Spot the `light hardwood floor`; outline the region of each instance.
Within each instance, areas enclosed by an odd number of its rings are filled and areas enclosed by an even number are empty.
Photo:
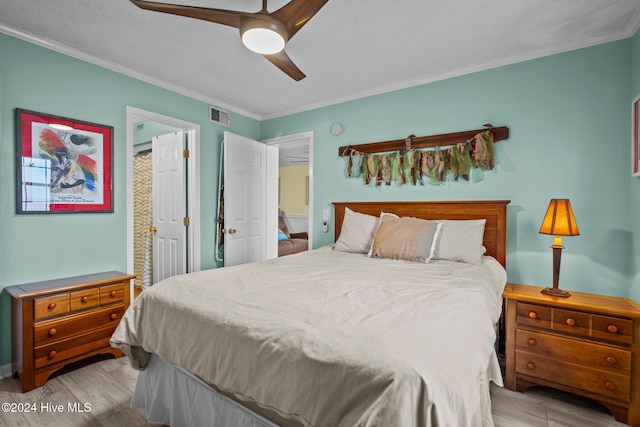
[[[35,407],[38,412],[24,413],[14,413],[0,412],[0,426],[15,426],[70,427],[79,426],[131,427],[148,425],[144,411],[129,406],[138,372],[129,367],[127,357],[118,359],[106,359],[62,373],[51,379],[43,386],[26,393],[21,393],[18,380],[7,378],[0,381],[0,404],[9,402]],[[532,388],[526,393],[514,392],[492,385],[491,389],[495,427],[609,427],[626,425],[617,422],[600,406],[587,400],[546,388]],[[86,403],[91,406],[88,412],[69,412],[69,404],[81,407]],[[51,412],[58,404],[63,406],[62,412]]]

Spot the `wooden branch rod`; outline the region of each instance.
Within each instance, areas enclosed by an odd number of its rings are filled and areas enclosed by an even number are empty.
[[[478,133],[488,130],[492,131],[494,135],[494,142],[504,140],[509,137],[509,128],[504,126],[503,127],[487,128],[458,132],[452,133],[411,138],[411,148],[415,149],[440,146],[449,146],[464,142],[472,138]],[[383,152],[402,151],[406,149],[406,139],[400,139],[388,141],[347,146],[343,146],[339,148],[339,155],[344,156],[349,154],[350,149],[364,153],[376,153]]]

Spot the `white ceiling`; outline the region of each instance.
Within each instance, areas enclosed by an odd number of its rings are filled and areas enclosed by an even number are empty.
[[[203,21],[139,9],[127,0],[0,0],[0,31],[147,81],[220,107],[259,119],[266,119],[370,95],[632,36],[640,26],[640,0],[331,0],[287,43],[286,52],[308,77],[298,82],[294,81],[262,57],[244,48],[237,29]],[[255,12],[261,8],[261,0],[178,0],[174,3]],[[288,0],[269,0],[267,9],[274,12]]]

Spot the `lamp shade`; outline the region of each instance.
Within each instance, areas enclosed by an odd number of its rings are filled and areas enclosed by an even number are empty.
[[[569,199],[551,199],[546,213],[539,231],[539,233],[560,236],[572,236],[579,235],[579,231],[575,219],[574,214]]]

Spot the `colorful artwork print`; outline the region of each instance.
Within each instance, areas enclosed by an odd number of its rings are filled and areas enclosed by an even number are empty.
[[[51,161],[51,170],[49,184],[49,190],[51,194],[51,203],[88,203],[101,205],[103,201],[102,186],[98,186],[99,172],[102,168],[101,150],[102,146],[102,135],[89,132],[84,132],[73,130],[54,130],[46,125],[33,123],[34,130],[32,134],[36,137],[33,142],[42,158]]]
[[[75,212],[112,212],[111,170],[112,128],[105,126],[37,113],[18,110],[18,168],[17,213]]]

